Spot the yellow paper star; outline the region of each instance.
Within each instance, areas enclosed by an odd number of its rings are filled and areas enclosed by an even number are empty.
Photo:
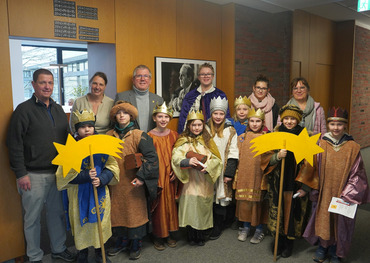
[[[297,135],[285,132],[275,132],[266,134],[258,137],[254,139],[249,142],[253,144],[250,148],[255,148],[252,152],[258,152],[254,155],[256,156],[272,150],[284,149],[284,139],[286,143],[285,149],[293,152],[297,163],[304,159],[306,159],[313,167],[313,156],[324,151],[323,149],[316,144],[320,136],[320,133],[310,137],[307,132],[305,127],[297,137]]]
[[[92,145],[92,154],[105,154],[113,156],[118,158],[122,158],[118,154],[121,150],[123,141],[115,137],[107,135],[97,135],[89,136],[81,140],[77,141],[70,135],[68,135],[66,145],[64,145],[54,142],[54,145],[58,151],[58,155],[52,160],[52,164],[57,165],[63,166],[63,176],[65,177],[72,168],[79,173],[81,168],[81,163],[83,159],[90,155],[90,145]]]

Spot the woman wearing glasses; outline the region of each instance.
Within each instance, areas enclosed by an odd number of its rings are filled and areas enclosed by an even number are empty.
[[[274,98],[270,95],[269,81],[267,77],[263,75],[258,75],[254,84],[253,89],[253,93],[249,97],[250,101],[251,99],[252,106],[255,110],[260,109],[264,111],[265,115],[265,125],[271,132],[276,125],[278,117],[279,109],[278,105],[276,103]]]
[[[321,138],[327,131],[326,124],[325,115],[324,111],[319,102],[315,102],[313,98],[309,95],[310,87],[306,79],[302,77],[299,77],[292,80],[291,85],[292,98],[286,103],[291,104],[298,106],[303,112],[303,116],[302,120],[299,125],[303,127],[307,128],[307,130],[313,132],[313,136],[315,134],[321,133]]]
[[[209,63],[204,63],[199,67],[198,72],[198,79],[200,82],[200,86],[196,89],[189,91],[184,97],[181,109],[178,126],[178,134],[182,133],[186,124],[186,119],[188,114],[191,110],[198,111],[202,111],[204,116],[204,121],[206,121],[211,117],[210,108],[210,103],[211,99],[218,97],[223,98],[227,98],[225,93],[219,89],[213,86],[214,74],[214,70],[213,66]],[[229,109],[227,109],[226,117],[229,118],[230,116]]]

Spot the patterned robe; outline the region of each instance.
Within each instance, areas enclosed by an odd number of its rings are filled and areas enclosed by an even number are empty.
[[[336,145],[325,135],[320,142],[320,146],[325,150],[319,157],[320,180],[319,191],[313,192],[311,196],[314,202],[314,209],[308,225],[304,234],[304,236],[311,244],[315,244],[319,239],[322,246],[327,247],[336,243],[337,247],[336,255],[340,257],[344,257],[348,254],[355,226],[355,220],[341,215],[328,212],[328,208],[332,197],[339,197],[350,203],[361,204],[370,202],[370,195],[365,168],[360,152],[360,147],[350,136],[345,135],[347,138],[341,143]]]

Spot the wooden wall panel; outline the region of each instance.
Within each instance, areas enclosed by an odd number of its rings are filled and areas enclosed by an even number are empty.
[[[311,89],[310,94],[314,99],[316,101],[320,103],[326,113],[331,105],[333,105],[332,93],[333,87],[334,66],[330,65],[316,63],[314,71],[313,78],[309,81],[310,85]],[[313,87],[311,83],[315,83]]]
[[[230,115],[232,115],[234,111],[234,102],[235,94],[234,90],[235,86],[235,4],[229,4],[222,7],[222,60],[222,66],[221,71],[222,77],[221,82],[221,86],[223,90],[226,94],[229,100]]]
[[[335,30],[335,23],[327,19],[314,15],[305,12],[300,10],[295,10],[293,16],[293,37],[291,78],[294,78],[297,73],[306,78],[310,85],[311,90],[310,93],[312,97],[323,105],[325,112],[332,104],[332,92],[334,84],[334,52]]]
[[[99,28],[99,42],[110,43],[115,43],[115,28],[114,5],[114,1],[110,0],[75,0],[76,4],[76,14],[77,12],[77,5],[98,8],[98,20],[76,18],[71,18],[58,16],[54,16],[53,1],[51,0],[12,0],[8,2],[10,36],[16,36],[37,38],[60,39],[86,42],[86,40],[79,40],[78,33],[77,34],[77,38],[64,38],[54,37],[54,20],[73,23],[77,23],[77,31],[79,25],[83,26]]]
[[[0,79],[2,80],[0,102],[1,108],[0,121],[2,124],[0,130],[0,165],[2,168],[0,179],[0,246],[0,262],[24,255],[25,251],[23,232],[22,212],[20,198],[16,188],[16,179],[14,174],[10,169],[9,165],[8,152],[6,145],[6,140],[8,124],[13,111],[10,63],[8,22],[7,7],[7,0],[0,0],[0,56],[3,60],[0,64]]]
[[[296,10],[293,14],[293,23],[292,48],[291,79],[296,77],[301,76],[308,78],[309,72],[309,52],[310,30],[309,26],[310,22],[310,14],[300,10]]]
[[[354,56],[354,48],[355,26],[355,21],[348,21],[344,22],[336,23],[335,43],[337,43],[335,50],[335,64],[334,87],[332,95],[333,97],[333,106],[340,106],[346,108],[350,114],[351,104],[352,86],[353,78]]]

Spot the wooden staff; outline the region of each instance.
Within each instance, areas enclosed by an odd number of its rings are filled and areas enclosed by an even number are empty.
[[[95,203],[95,208],[98,221],[98,229],[99,237],[101,248],[103,263],[106,263],[106,259],[105,252],[103,236],[102,231],[102,227],[100,215],[100,210],[99,206],[97,190],[95,186],[93,186],[94,197]],[[94,167],[94,163],[92,151],[92,146],[90,143],[89,147],[90,153],[90,164],[92,170]]]
[[[276,263],[277,259],[278,240],[279,238],[280,221],[281,211],[282,196],[283,188],[284,176],[285,162],[285,157],[283,158],[282,159],[281,167],[280,180],[279,192],[278,207],[277,219],[276,228],[274,254],[274,260]],[[286,140],[284,140],[283,143],[283,149],[287,148],[286,147]]]

